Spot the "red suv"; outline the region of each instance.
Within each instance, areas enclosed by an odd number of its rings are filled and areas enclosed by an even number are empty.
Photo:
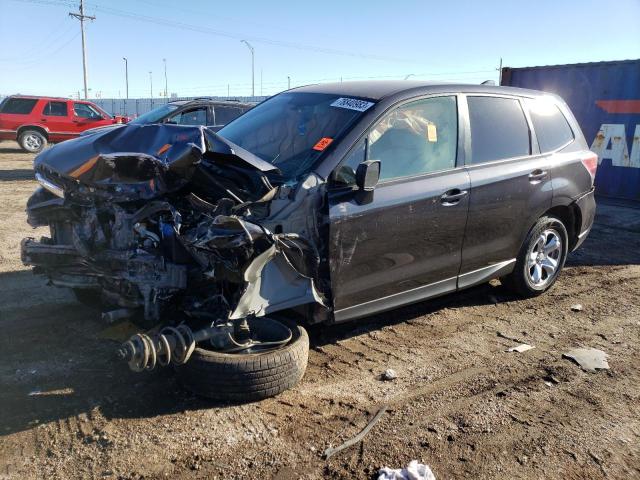
[[[49,142],[54,143],[74,138],[87,129],[127,121],[122,117],[113,117],[91,102],[85,101],[51,97],[21,96],[17,95],[5,98],[0,105],[0,140],[16,140],[26,152],[39,153]]]

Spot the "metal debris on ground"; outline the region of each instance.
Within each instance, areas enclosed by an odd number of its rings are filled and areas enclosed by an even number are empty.
[[[578,312],[583,310],[583,306],[580,304],[575,304],[570,307],[571,309],[571,311]]]
[[[416,460],[412,460],[406,468],[398,469],[393,469],[386,467],[379,470],[378,480],[435,480],[435,476],[428,465],[422,464]]]
[[[593,348],[577,348],[563,354],[563,357],[570,359],[577,363],[583,370],[590,372],[596,372],[597,369],[608,369],[610,368],[607,361],[608,354],[601,350]]]
[[[395,370],[391,369],[388,369],[383,372],[382,377],[381,375],[382,380],[389,381],[393,380],[397,378],[397,374]]]
[[[509,352],[515,352],[522,353],[535,348],[536,347],[523,343],[516,346],[512,347],[507,350]]]
[[[324,458],[328,459],[335,454],[343,450],[360,442],[372,428],[380,419],[386,411],[388,407],[387,405],[383,405],[378,411],[372,419],[362,431],[354,437],[335,448],[331,447],[327,448],[324,453]]]

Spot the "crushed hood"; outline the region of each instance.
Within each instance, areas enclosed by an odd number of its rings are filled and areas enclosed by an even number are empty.
[[[189,182],[202,164],[228,164],[242,171],[249,177],[265,179],[267,173],[278,174],[277,168],[204,127],[156,124],[158,125],[125,125],[115,129],[108,129],[59,144],[41,153],[34,162],[35,171],[67,190],[78,191],[82,194],[105,195],[111,200],[149,199],[179,189]]]

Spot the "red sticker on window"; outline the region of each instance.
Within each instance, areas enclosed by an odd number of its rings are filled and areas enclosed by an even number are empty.
[[[332,143],[333,139],[328,137],[322,137],[313,147],[313,149],[317,151],[322,151],[325,149]]]

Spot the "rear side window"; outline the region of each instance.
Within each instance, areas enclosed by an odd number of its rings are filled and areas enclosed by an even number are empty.
[[[567,120],[556,104],[548,99],[540,98],[541,99],[528,100],[527,104],[541,152],[544,153],[555,150],[571,142],[574,138],[573,132]]]
[[[517,99],[494,97],[477,97],[471,96],[467,97],[470,121],[472,154],[471,163],[474,164],[529,155],[530,151],[530,135],[528,124],[520,103]]]
[[[36,104],[38,99],[15,98],[9,98],[2,104],[1,108],[0,113],[13,114],[30,114]]]
[[[43,115],[50,116],[67,116],[67,106],[66,102],[61,102],[51,101],[46,104],[43,111]]]
[[[169,119],[169,123],[174,123],[180,125],[207,125],[207,111],[206,107],[200,108],[184,111],[175,115]]]

